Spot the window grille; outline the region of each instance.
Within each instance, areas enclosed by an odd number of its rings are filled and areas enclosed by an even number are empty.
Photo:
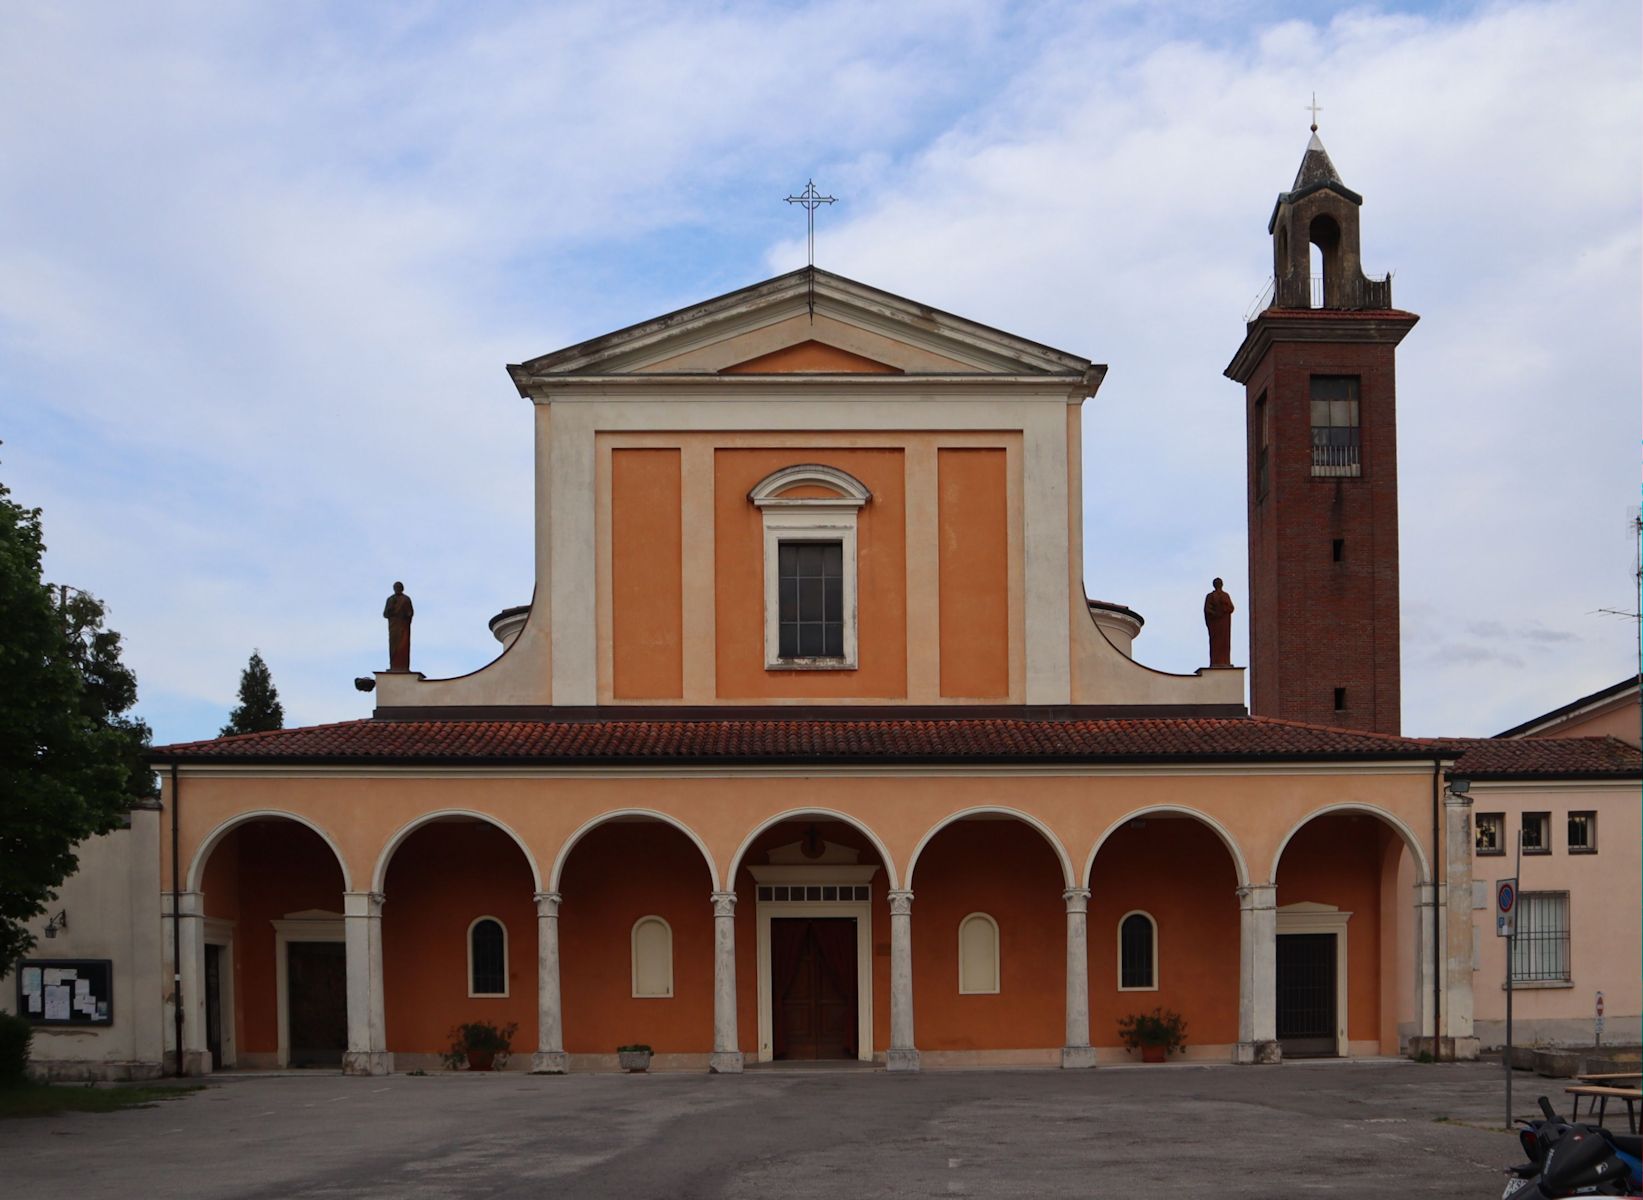
[[[1153,920],[1146,913],[1131,913],[1124,918],[1120,926],[1120,989],[1156,989],[1155,928]]]
[[[506,970],[505,933],[500,922],[490,918],[481,918],[470,927],[470,994],[477,996],[506,994]]]
[[[1503,855],[1505,851],[1504,824],[1504,813],[1477,813],[1475,819],[1475,850],[1478,855]]]
[[[790,541],[779,545],[779,654],[782,659],[817,658],[840,658],[844,657],[843,552],[842,542]]]
[[[1550,828],[1550,814],[1543,812],[1525,812],[1521,819],[1521,848],[1524,854],[1547,854],[1551,853]]]
[[[759,885],[756,898],[762,902],[802,902],[867,901],[870,897],[870,887],[863,885]]]
[[[1595,853],[1597,849],[1596,840],[1596,813],[1589,811],[1573,812],[1568,813],[1567,846],[1569,853]]]
[[[1565,892],[1521,892],[1518,897],[1516,909],[1516,933],[1513,951],[1512,974],[1514,982],[1546,981],[1565,982],[1571,980],[1569,946],[1569,894]]]
[[[1354,477],[1360,475],[1360,435],[1359,380],[1357,376],[1313,376],[1311,382],[1312,476]]]

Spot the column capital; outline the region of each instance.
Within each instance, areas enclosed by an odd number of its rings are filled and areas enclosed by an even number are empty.
[[[1272,909],[1276,907],[1276,885],[1271,883],[1240,885],[1236,890],[1241,910]]]
[[[1456,792],[1446,788],[1444,794],[1444,805],[1449,808],[1470,808],[1472,804],[1472,798],[1469,792]]]
[[[910,914],[914,894],[911,890],[903,889],[890,890],[887,894],[892,914],[897,915],[906,915]]]
[[[709,895],[714,908],[715,918],[733,918],[736,903],[738,898],[737,893],[733,891],[714,891]]]
[[[379,918],[385,899],[385,893],[371,891],[343,892],[345,917],[360,918]]]
[[[555,891],[533,892],[533,899],[536,905],[539,917],[556,918],[562,899],[562,894]]]
[[[1091,888],[1074,887],[1063,890],[1062,894],[1068,913],[1082,913],[1087,912],[1088,902],[1091,896]]]

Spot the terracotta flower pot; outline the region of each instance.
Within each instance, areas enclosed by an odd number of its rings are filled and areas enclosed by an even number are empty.
[[[1167,1058],[1167,1047],[1160,1045],[1144,1044],[1141,1048],[1142,1062],[1147,1063],[1164,1063]]]
[[[469,1049],[466,1053],[466,1057],[469,1069],[475,1071],[492,1071],[496,1055],[494,1051]]]

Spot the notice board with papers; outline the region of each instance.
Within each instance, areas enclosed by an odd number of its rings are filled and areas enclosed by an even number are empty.
[[[113,1012],[112,959],[23,959],[18,962],[15,976],[17,983],[17,1012],[39,1025],[100,1025],[112,1023]]]

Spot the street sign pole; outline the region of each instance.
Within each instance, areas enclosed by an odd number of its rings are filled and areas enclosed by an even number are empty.
[[[1506,997],[1506,1027],[1503,1060],[1505,1079],[1505,1128],[1512,1129],[1513,1047],[1513,969],[1515,957],[1516,927],[1515,911],[1518,897],[1518,877],[1515,873],[1512,878],[1497,881],[1495,890],[1497,935],[1506,941],[1505,989]],[[1521,832],[1515,871],[1521,871]]]

